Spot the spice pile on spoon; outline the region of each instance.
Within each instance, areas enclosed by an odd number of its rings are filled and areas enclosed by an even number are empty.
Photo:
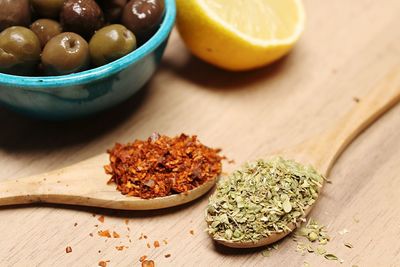
[[[242,168],[235,171],[225,179],[220,182],[214,195],[210,198],[207,210],[206,220],[208,224],[208,233],[216,240],[222,240],[234,242],[256,242],[271,235],[272,233],[290,231],[287,225],[299,223],[300,218],[305,217],[305,210],[315,202],[317,198],[324,179],[314,168],[305,166],[290,160],[285,160],[279,156],[268,161],[262,160],[248,163]]]
[[[196,136],[188,136],[184,134],[174,137],[162,136],[156,133],[144,141],[139,140],[123,145],[117,143],[114,148],[108,151],[110,158],[110,164],[105,166],[106,173],[112,175],[109,183],[113,183],[117,184],[117,188],[122,194],[146,199],[165,196],[187,192],[219,176],[222,170],[222,166],[221,161],[223,157],[219,155],[220,149],[213,149],[205,146],[198,141]]]

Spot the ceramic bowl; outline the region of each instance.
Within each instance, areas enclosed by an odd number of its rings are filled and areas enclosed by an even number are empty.
[[[12,75],[0,74],[0,104],[14,111],[33,117],[52,120],[63,120],[90,115],[116,105],[130,97],[146,84],[152,76],[159,64],[174,24],[176,12],[175,0],[165,0],[165,15],[158,31],[147,42],[131,53],[115,61],[100,67],[69,75],[46,77],[27,77]]]

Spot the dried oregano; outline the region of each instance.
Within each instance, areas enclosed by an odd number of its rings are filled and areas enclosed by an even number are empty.
[[[296,233],[301,236],[306,237],[310,242],[314,242],[318,241],[319,244],[323,245],[327,244],[330,239],[329,235],[327,233],[326,227],[323,225],[319,224],[319,222],[313,219],[310,219],[306,225],[298,230]]]
[[[268,236],[272,233],[290,231],[287,224],[298,223],[304,216],[304,210],[316,201],[324,179],[312,166],[304,166],[293,161],[277,157],[267,161],[263,160],[248,163],[218,183],[217,190],[210,198],[206,213],[206,220],[208,224],[208,232],[215,239],[229,240],[234,242],[255,241]]]

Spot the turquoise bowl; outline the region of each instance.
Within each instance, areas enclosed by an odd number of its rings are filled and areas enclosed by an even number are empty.
[[[159,29],[152,38],[136,50],[122,58],[103,66],[74,74],[48,77],[28,77],[0,74],[0,104],[16,112],[32,117],[49,120],[63,120],[86,116],[109,108],[122,102],[133,95],[149,81],[160,62],[175,22],[176,11],[175,0],[165,0],[165,15]]]

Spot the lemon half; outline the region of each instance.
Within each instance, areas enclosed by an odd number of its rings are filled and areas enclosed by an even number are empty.
[[[178,13],[177,22],[178,31],[186,44],[193,54],[205,61],[225,69],[238,71],[257,68],[268,64],[280,58],[289,52],[299,38],[304,29],[305,19],[304,9],[301,0],[177,0]]]

